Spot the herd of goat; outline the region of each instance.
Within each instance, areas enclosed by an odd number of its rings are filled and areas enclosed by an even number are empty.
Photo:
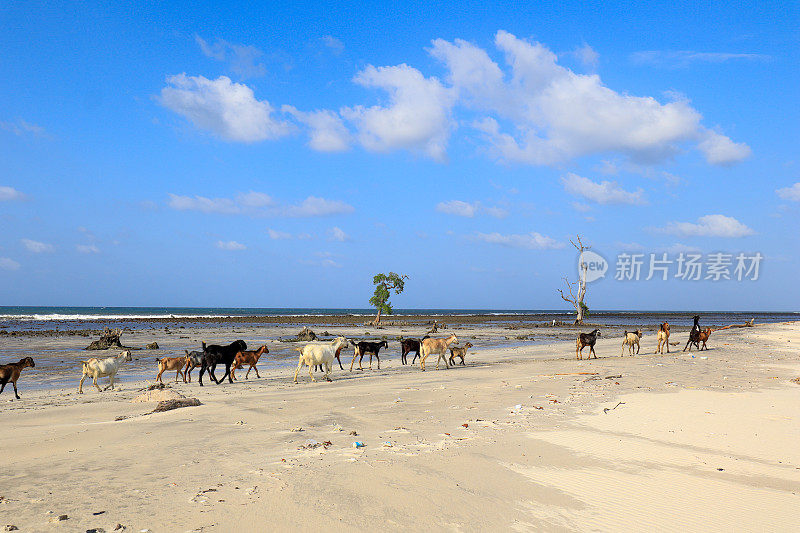
[[[163,383],[162,374],[166,371],[176,371],[176,381],[182,376],[184,383],[191,382],[191,370],[200,367],[199,382],[202,387],[205,372],[218,385],[227,377],[230,383],[236,380],[235,371],[248,365],[245,380],[252,369],[260,379],[256,365],[262,355],[270,352],[265,344],[254,350],[248,350],[245,341],[237,340],[227,345],[208,345],[203,341],[201,351],[185,351],[185,356],[157,358],[158,370],[156,380]],[[357,357],[360,371],[364,355],[369,355],[369,368],[372,369],[372,359],[374,355],[380,370],[380,349],[389,347],[387,341],[353,341],[340,336],[330,341],[311,342],[294,350],[300,352],[298,364],[294,376],[295,384],[302,366],[307,366],[310,378],[314,381],[313,369],[323,370],[326,381],[331,381],[330,374],[335,359],[343,371],[340,355],[342,350],[350,344],[355,348],[349,371],[352,371]],[[460,364],[464,366],[467,350],[473,346],[469,341],[462,346],[451,345],[458,343],[457,335],[453,333],[447,337],[437,338],[427,336],[421,339],[401,339],[401,364],[407,364],[407,356],[414,351],[413,365],[419,356],[422,371],[429,356],[438,355],[436,369],[444,359],[446,369],[455,364],[455,358],[460,358]],[[109,377],[109,387],[113,390],[115,377],[123,363],[132,360],[130,350],[124,350],[121,354],[103,359],[93,358],[82,362],[82,374],[78,392],[82,393],[83,382],[91,376],[93,385],[101,392],[97,379],[103,377]],[[26,357],[15,363],[0,365],[0,394],[8,382],[12,383],[16,398],[20,399],[16,385],[22,369],[36,366],[32,358]],[[693,324],[684,351],[694,346],[700,350],[707,349],[706,343],[712,328],[700,329],[699,316],[693,316]],[[578,333],[575,359],[583,360],[583,348],[589,347],[589,358],[597,358],[594,348],[597,339],[601,334],[598,328],[589,333]],[[622,353],[628,348],[629,355],[639,354],[642,330],[625,331],[622,344]],[[670,325],[666,321],[660,325],[657,335],[658,345],[655,353],[669,353]],[[215,370],[218,365],[225,365],[225,373],[220,379],[216,379]]]

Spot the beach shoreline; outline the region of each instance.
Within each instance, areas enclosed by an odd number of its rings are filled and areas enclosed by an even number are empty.
[[[155,404],[130,403],[155,376],[153,354],[137,351],[150,378],[133,381],[121,370],[119,391],[99,393],[86,385],[82,396],[76,393],[78,374],[69,376],[72,387],[30,388],[39,368],[26,370],[19,382],[21,401],[0,396],[6,431],[0,435],[0,448],[15,456],[0,484],[0,510],[4,522],[31,531],[81,530],[123,524],[130,531],[212,531],[280,529],[311,530],[333,527],[349,531],[418,529],[475,531],[488,529],[553,530],[683,528],[689,530],[730,527],[742,530],[785,530],[792,527],[800,482],[800,457],[794,444],[800,436],[799,386],[789,380],[800,375],[800,322],[791,322],[714,332],[707,351],[681,352],[687,333],[674,330],[670,355],[654,355],[655,337],[645,334],[640,355],[621,355],[621,332],[609,327],[597,344],[598,359],[575,361],[574,335],[575,329],[555,328],[543,342],[502,344],[517,333],[499,326],[448,325],[462,340],[475,339],[465,367],[425,371],[400,363],[395,341],[382,359],[381,370],[348,371],[352,351],[334,368],[332,383],[312,383],[305,368],[293,385],[293,363],[259,366],[262,378],[213,385],[173,383],[174,371],[163,375],[172,390],[200,400],[204,405],[149,415]],[[198,328],[176,335],[156,334],[169,353],[207,333],[241,335],[252,346],[275,335],[297,333],[294,327]],[[80,337],[18,337],[1,342],[75,343],[77,357],[104,353],[79,351]],[[140,345],[157,333],[143,329],[122,337]],[[336,326],[329,334],[365,334],[363,326]],[[392,336],[410,333],[394,326],[378,332]],[[70,517],[62,523],[49,522],[63,513]]]

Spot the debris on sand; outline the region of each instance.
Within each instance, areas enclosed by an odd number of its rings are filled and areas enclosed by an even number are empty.
[[[332,445],[332,441],[325,441],[321,443],[313,439],[309,439],[303,444],[299,446],[298,445],[298,449],[315,449],[319,447],[322,447],[327,450]]]
[[[184,398],[178,399],[160,401],[156,407],[151,413],[162,412],[190,406],[199,406],[203,404],[196,398]]]
[[[610,411],[614,410],[621,405],[623,405],[626,403],[624,402],[619,402],[612,408],[604,408],[603,410],[604,414],[606,414]]]
[[[152,411],[139,415],[128,416],[128,415],[117,416],[114,421],[119,421],[131,418],[135,416],[144,416],[159,412],[163,412],[180,408],[194,406],[198,406],[203,404],[196,398],[188,398],[176,391],[162,384],[156,384],[149,387],[140,395],[131,400],[134,403],[139,403],[158,402],[156,407]]]
[[[145,349],[150,350],[158,350],[159,348],[159,346],[157,342],[153,342],[148,344],[145,346]]]

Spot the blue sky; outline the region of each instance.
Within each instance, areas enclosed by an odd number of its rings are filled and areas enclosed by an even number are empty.
[[[797,230],[800,211],[800,68],[800,9],[797,4],[632,6],[585,7],[579,4],[456,2],[367,6],[362,3],[246,6],[211,3],[107,6],[70,3],[5,2],[0,7],[0,222],[0,305],[88,305],[313,307],[367,307],[373,273],[392,270],[409,275],[405,293],[392,301],[397,308],[561,308],[561,276],[575,277],[577,257],[568,240],[578,234],[610,263],[606,277],[589,285],[587,304],[596,309],[686,309],[797,310],[794,269],[799,259]],[[738,253],[763,255],[757,280],[676,279],[678,254],[700,254],[707,270],[710,253],[732,254],[731,278]],[[620,252],[642,254],[644,265],[640,281],[614,279]],[[646,278],[651,253],[672,261],[667,281]]]

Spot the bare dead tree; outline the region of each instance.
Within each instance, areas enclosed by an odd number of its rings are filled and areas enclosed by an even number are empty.
[[[586,291],[586,275],[588,270],[588,266],[583,260],[583,251],[590,249],[590,246],[583,245],[580,235],[577,235],[577,243],[571,240],[570,243],[579,251],[579,276],[576,282],[571,283],[566,276],[562,278],[566,286],[567,295],[563,289],[557,289],[563,300],[573,305],[576,312],[576,317],[575,324],[582,324],[584,317],[588,308],[584,303],[584,299]]]

